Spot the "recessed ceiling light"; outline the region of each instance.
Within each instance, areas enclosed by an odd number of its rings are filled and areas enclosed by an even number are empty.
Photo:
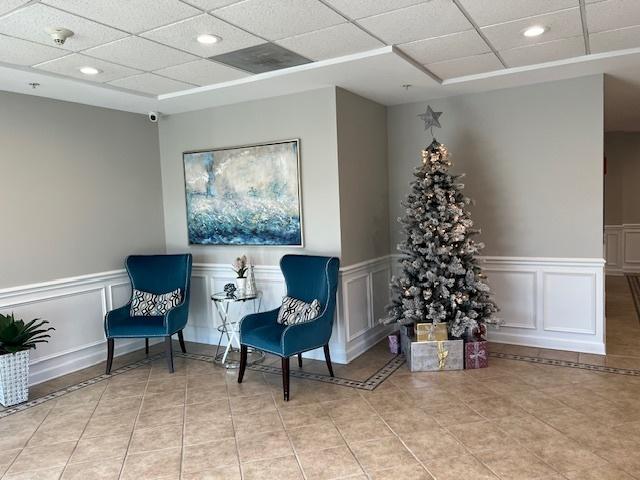
[[[89,66],[85,66],[83,67],[79,68],[80,72],[86,75],[96,75],[100,73],[102,71],[94,67]]]
[[[197,36],[197,41],[202,44],[214,44],[219,42],[223,39],[219,36],[211,34],[201,34]]]
[[[527,37],[536,37],[541,35],[547,31],[547,28],[543,26],[538,25],[527,28],[528,29],[524,30],[523,35]]]

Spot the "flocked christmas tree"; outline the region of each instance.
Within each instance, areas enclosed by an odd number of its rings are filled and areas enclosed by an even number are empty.
[[[385,323],[397,322],[402,324],[447,322],[450,335],[456,338],[462,336],[468,329],[487,323],[496,323],[493,316],[497,309],[476,258],[483,245],[472,238],[480,232],[475,229],[467,209],[470,201],[462,192],[464,185],[459,182],[462,176],[449,173],[450,163],[447,147],[434,140],[422,153],[422,162],[414,171],[414,179],[410,185],[411,190],[403,204],[406,210],[404,216],[400,220],[407,239],[397,247],[401,256],[401,273],[391,280],[392,302],[388,308],[388,317]],[[434,112],[429,105],[426,112],[420,116],[425,122],[425,130],[440,126],[438,119],[442,112]]]

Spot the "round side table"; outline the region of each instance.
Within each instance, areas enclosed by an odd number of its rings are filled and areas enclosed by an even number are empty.
[[[234,320],[230,314],[230,306],[235,303],[244,304],[251,301],[253,308],[253,313],[257,313],[260,311],[262,296],[262,292],[259,291],[252,295],[243,295],[241,294],[230,297],[224,292],[215,293],[211,296],[217,315],[221,322],[217,329],[220,333],[220,337],[216,350],[214,361],[228,368],[238,368],[240,347],[239,334],[240,319]],[[264,352],[249,347],[248,352],[247,365],[258,363],[264,360],[265,356]],[[223,351],[221,351],[221,344],[223,337],[226,337],[227,344]]]

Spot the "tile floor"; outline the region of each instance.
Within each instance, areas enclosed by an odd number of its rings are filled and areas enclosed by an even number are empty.
[[[292,378],[292,400],[286,404],[282,401],[280,377],[249,371],[243,385],[237,385],[235,371],[228,372],[205,361],[176,359],[176,374],[169,375],[162,360],[0,420],[0,472],[3,480],[30,479],[275,479],[392,479],[615,480],[640,479],[640,377],[621,375],[493,358],[488,369],[435,373],[410,373],[404,366],[373,392]],[[613,279],[608,297],[608,326],[632,333],[638,328],[636,314],[625,306],[624,279]],[[608,337],[613,345],[626,346],[610,359],[622,358],[631,363],[636,357],[630,337],[611,330]],[[592,359],[609,363],[609,356]],[[522,354],[518,348],[507,346],[509,350]],[[537,352],[541,354],[562,355],[556,352]]]

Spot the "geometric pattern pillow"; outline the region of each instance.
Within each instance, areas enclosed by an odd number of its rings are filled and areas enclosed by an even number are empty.
[[[278,323],[286,325],[293,325],[307,322],[316,318],[320,312],[320,302],[316,299],[311,303],[307,303],[301,300],[291,297],[285,296],[277,318]]]
[[[133,289],[132,299],[130,311],[130,316],[161,316],[165,314],[170,310],[180,304],[181,300],[180,288],[168,293],[158,295],[151,293]]]

